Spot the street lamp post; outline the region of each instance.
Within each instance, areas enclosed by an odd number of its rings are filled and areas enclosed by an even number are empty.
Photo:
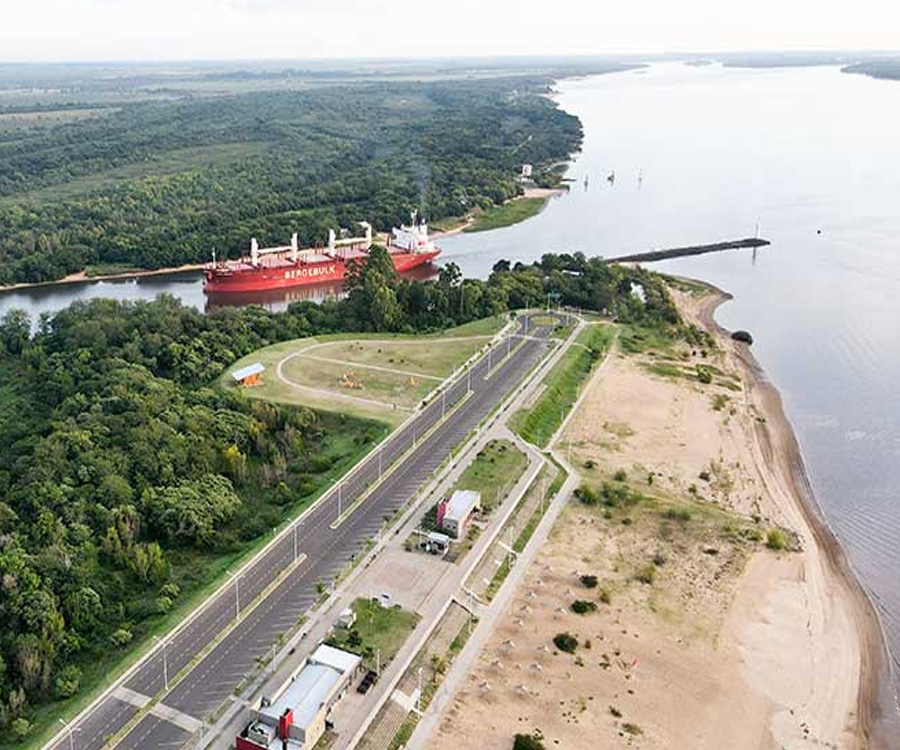
[[[162,647],[163,666],[164,688],[167,692],[169,688],[167,661],[167,649],[168,641],[157,636],[153,636],[154,640],[161,643]]]
[[[231,575],[234,581],[235,591],[235,616],[236,620],[240,618],[240,613],[241,609],[240,604],[240,598],[239,587],[240,579],[245,576],[243,574],[231,572]]]

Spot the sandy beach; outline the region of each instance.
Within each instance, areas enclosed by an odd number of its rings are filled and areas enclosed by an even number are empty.
[[[742,749],[881,748],[870,736],[882,645],[879,626],[869,601],[849,571],[842,552],[815,509],[798,446],[775,389],[766,380],[749,351],[716,325],[712,313],[728,296],[713,290],[672,290],[684,318],[713,334],[715,349],[681,344],[673,351],[616,352],[591,384],[556,448],[606,501],[591,505],[571,500],[428,745],[439,750],[511,746],[516,733],[538,733],[547,747],[595,749],[609,747]],[[559,651],[553,636],[564,632],[575,636],[579,644],[572,655]],[[711,383],[701,383],[692,369],[701,363],[715,373]],[[571,610],[576,599],[590,603],[584,615]],[[582,575],[596,576],[595,587],[584,586]]]

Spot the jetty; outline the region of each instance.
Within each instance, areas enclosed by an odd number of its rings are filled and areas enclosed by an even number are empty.
[[[770,241],[757,237],[701,245],[697,245],[655,250],[639,253],[618,256],[604,259],[608,262],[613,263],[638,262],[649,262],[737,249],[754,249],[770,245]]]

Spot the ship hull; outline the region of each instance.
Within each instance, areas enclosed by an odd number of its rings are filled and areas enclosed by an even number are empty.
[[[205,272],[204,290],[208,293],[241,293],[285,289],[308,285],[332,284],[343,281],[347,273],[347,265],[342,258],[334,257],[326,260],[311,262],[284,263],[254,267],[243,264],[239,267],[226,265],[207,268]],[[441,253],[436,249],[430,252],[412,253],[392,253],[391,257],[398,272],[404,272],[431,262]],[[355,259],[361,263],[365,263],[365,257]]]

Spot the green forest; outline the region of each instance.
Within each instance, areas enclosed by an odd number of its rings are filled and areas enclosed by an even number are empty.
[[[235,257],[245,252],[252,235],[263,244],[282,244],[296,231],[305,245],[324,244],[328,230],[368,219],[377,230],[387,230],[416,210],[436,221],[501,203],[521,191],[515,179],[523,162],[538,164],[538,181],[554,180],[553,164],[566,159],[580,144],[582,133],[578,119],[562,111],[546,95],[550,80],[533,75],[410,83],[389,81],[320,85],[299,89],[129,101],[90,110],[82,117],[64,109],[54,114],[60,121],[35,121],[28,127],[0,129],[0,285],[54,280],[99,263],[151,269],[208,261],[214,248],[220,257]]]
[[[542,305],[550,292],[559,294],[561,303],[605,313],[626,322],[679,330],[678,316],[661,278],[643,270],[622,268],[580,255],[547,256],[533,265],[498,263],[488,281],[464,279],[450,263],[433,282],[400,280],[385,249],[375,247],[368,263],[349,278],[347,297],[318,304],[303,301],[276,315],[255,307],[229,308],[206,316],[165,295],[152,302],[87,301],[42,319],[35,331],[25,313],[13,310],[0,319],[0,530],[0,730],[5,740],[24,738],[55,718],[49,709],[91,687],[176,607],[219,575],[236,557],[309,502],[387,431],[383,425],[292,406],[281,407],[221,391],[213,384],[224,368],[243,355],[276,341],[343,331],[428,332],[513,309]],[[633,291],[635,283],[643,287],[643,299]]]

